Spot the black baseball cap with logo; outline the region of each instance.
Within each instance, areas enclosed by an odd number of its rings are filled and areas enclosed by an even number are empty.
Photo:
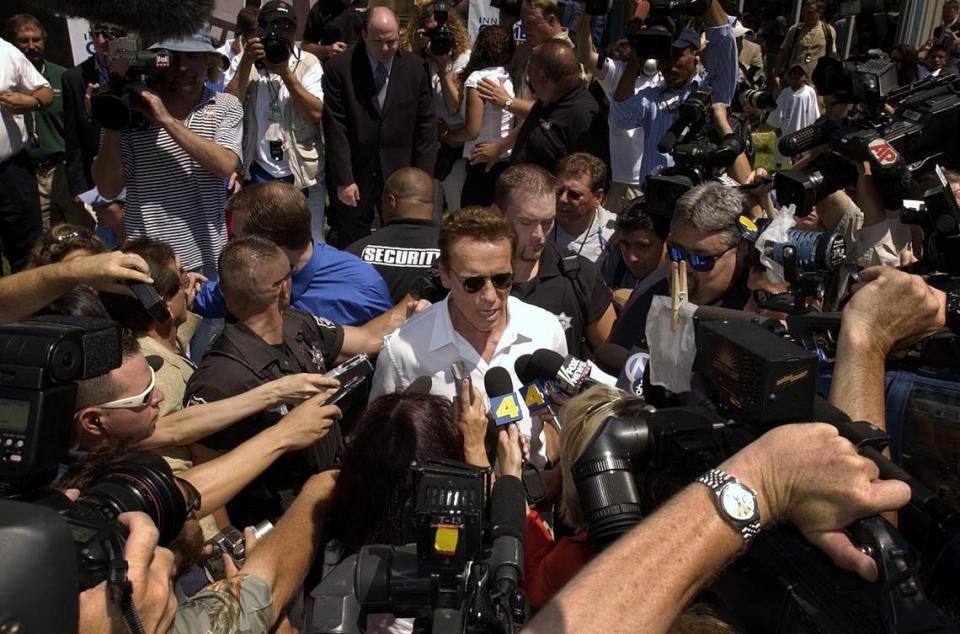
[[[290,4],[282,0],[271,0],[262,6],[260,10],[258,19],[261,25],[267,25],[282,20],[286,20],[295,26],[297,23],[296,13]]]

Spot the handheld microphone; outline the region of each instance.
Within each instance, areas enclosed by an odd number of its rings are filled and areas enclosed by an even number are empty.
[[[407,388],[403,390],[403,394],[430,394],[432,387],[432,378],[427,376],[420,376],[415,379]]]
[[[30,4],[50,12],[75,17],[85,18],[93,24],[103,22],[116,25],[148,38],[163,39],[189,35],[198,32],[214,11],[214,0],[103,0],[95,2],[88,0],[28,0]]]
[[[526,498],[521,481],[514,476],[502,475],[495,482],[492,490],[490,506],[490,516],[492,531],[492,550],[489,560],[495,586],[505,593],[511,592],[517,588],[522,577],[524,557],[523,544],[526,529],[525,506]]]
[[[834,134],[843,124],[843,120],[826,117],[821,117],[812,124],[795,132],[782,136],[778,143],[778,150],[785,156],[794,156],[808,151],[831,140]]]
[[[632,353],[621,346],[614,344],[603,344],[596,349],[595,356],[597,365],[604,371],[617,376],[616,388],[634,396],[643,397],[643,380],[650,358],[649,354],[635,347]],[[619,369],[614,369],[619,365]]]
[[[495,424],[499,426],[515,423],[523,419],[523,415],[520,406],[520,397],[513,389],[513,381],[507,370],[501,367],[493,367],[488,370],[484,377],[484,385],[486,393],[490,400],[490,409],[493,415]]]
[[[552,350],[546,349],[539,349],[533,353],[527,366],[530,374],[540,378],[555,381],[559,389],[569,396],[573,396],[597,383],[589,378],[591,368],[588,363],[572,356],[563,357]]]
[[[529,373],[529,362],[532,355],[524,354],[515,361],[514,370],[521,382],[520,395],[532,415],[544,409],[549,409],[552,415],[552,400],[547,389],[547,382],[543,379]]]
[[[609,375],[617,376],[621,374],[626,363],[631,353],[625,348],[619,345],[610,343],[605,343],[597,347],[594,353],[594,360],[598,368]]]

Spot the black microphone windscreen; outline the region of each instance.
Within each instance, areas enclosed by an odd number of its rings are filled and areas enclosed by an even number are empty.
[[[517,359],[514,366],[515,372],[520,382],[525,385],[532,382],[534,379],[539,378],[530,373],[529,363],[532,355],[528,354],[524,354]]]
[[[630,356],[630,352],[620,345],[609,343],[604,343],[597,347],[594,353],[594,361],[599,369],[608,374],[614,376],[618,376],[623,370]]]
[[[30,4],[54,13],[85,18],[92,23],[105,22],[133,31],[145,37],[159,39],[188,35],[198,32],[205,22],[209,20],[214,7],[214,0],[28,0]]]
[[[778,143],[779,152],[786,156],[793,156],[810,150],[829,141],[836,131],[842,124],[842,120],[828,117],[821,117],[812,124],[795,132],[782,136]]]
[[[523,541],[526,531],[525,505],[526,499],[521,480],[514,476],[501,475],[495,482],[492,490],[490,508],[490,516],[493,541],[502,536],[511,536]]]
[[[427,376],[419,376],[403,391],[403,394],[429,394],[432,388],[432,378]]]
[[[553,350],[545,349],[539,349],[532,354],[528,367],[528,373],[536,377],[548,380],[554,380],[564,363],[564,358]]]
[[[484,385],[487,396],[491,398],[504,395],[512,392],[514,388],[512,379],[509,373],[505,368],[499,367],[493,367],[488,370],[484,377]]]

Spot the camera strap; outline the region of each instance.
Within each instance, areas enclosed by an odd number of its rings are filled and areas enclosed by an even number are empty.
[[[107,582],[108,595],[111,601],[120,608],[125,623],[131,634],[143,634],[145,631],[134,606],[132,597],[133,587],[127,575],[129,567],[123,556],[123,545],[117,535],[112,535],[107,542],[110,553],[110,559],[109,574]]]

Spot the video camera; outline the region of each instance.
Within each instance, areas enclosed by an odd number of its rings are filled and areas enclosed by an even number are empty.
[[[454,34],[446,25],[448,18],[449,12],[446,0],[435,0],[433,3],[433,13],[437,26],[426,30],[423,34],[430,40],[429,49],[430,53],[436,56],[446,55],[450,53],[454,44]]]
[[[638,59],[655,59],[659,61],[669,61],[673,59],[673,45],[688,18],[701,16],[708,10],[711,0],[650,0],[648,13],[643,29],[629,34],[628,41]]]
[[[663,153],[670,153],[675,164],[646,179],[645,184],[648,209],[652,213],[670,217],[677,198],[696,185],[715,178],[746,149],[742,134],[732,133],[719,138],[714,129],[711,116],[712,90],[707,87],[693,92],[677,106],[677,117],[658,143],[657,150]]]
[[[931,271],[942,273],[955,278],[960,276],[960,212],[955,195],[941,168],[937,166],[934,170],[938,185],[924,192],[922,205],[916,210],[904,209],[900,217],[904,223],[918,225],[923,229],[924,235],[923,262]]]
[[[141,39],[134,37],[125,37],[109,41],[109,52],[110,64],[109,83],[91,97],[90,107],[92,118],[103,127],[114,131],[146,127],[150,123],[142,114],[133,108],[140,103],[140,96],[131,86],[138,83],[149,86],[158,79],[159,74],[169,69],[173,62],[173,52],[162,48],[149,49],[145,48]]]
[[[922,580],[956,578],[936,569],[951,565],[941,555],[958,536],[960,513],[880,454],[890,440],[883,431],[867,423],[852,423],[840,412],[815,396],[817,355],[746,319],[696,322],[697,355],[694,368],[707,390],[693,398],[706,399],[696,407],[655,408],[638,400],[627,416],[606,418],[596,430],[574,467],[574,479],[588,528],[588,543],[597,550],[612,542],[678,490],[774,426],[789,422],[816,420],[830,422],[880,469],[881,477],[901,479],[912,487],[911,507],[920,510],[944,537],[939,547],[924,551],[920,565],[913,550],[895,528],[879,518],[869,518],[852,526],[847,533],[876,561],[881,583],[869,584],[839,569],[788,526],[763,532],[746,554],[729,567],[706,593],[738,627],[751,631],[804,632],[816,631],[873,632],[960,631],[928,597],[926,590],[939,593],[945,588],[925,588]]]
[[[68,463],[78,382],[102,376],[121,365],[120,331],[115,322],[90,318],[46,316],[0,326],[0,373],[4,379],[0,387],[0,499],[5,500],[1,545],[15,550],[22,542],[28,548],[41,544],[55,551],[73,550],[72,567],[58,569],[55,576],[66,577],[75,594],[107,580],[125,616],[129,619],[129,584],[126,580],[123,550],[128,530],[116,520],[122,512],[137,511],[148,513],[160,531],[160,545],[170,544],[179,533],[189,510],[183,493],[188,490],[198,502],[199,495],[188,482],[176,479],[163,459],[149,452],[129,454],[109,463],[75,504],[50,486],[61,465]],[[10,623],[21,623],[27,631],[70,631],[50,626],[52,618],[76,623],[76,613],[61,616],[15,610]],[[28,581],[48,579],[25,570],[8,569],[7,577],[18,580],[17,595],[47,595],[48,590]],[[64,522],[31,522],[27,518],[43,516],[40,506],[57,512]],[[63,544],[66,535],[73,541]],[[29,598],[22,605],[31,605]]]
[[[960,77],[952,75],[924,80],[896,89],[896,64],[879,60],[840,63],[829,58],[821,58],[813,74],[819,93],[839,95],[843,99],[857,99],[866,107],[860,116],[837,120],[822,118],[809,127],[782,138],[778,147],[783,154],[791,156],[805,152],[828,142],[832,151],[817,158],[802,169],[781,171],[774,177],[778,202],[784,205],[795,204],[798,216],[808,215],[815,204],[831,193],[855,183],[858,173],[851,161],[868,161],[885,207],[893,209],[901,207],[903,197],[913,187],[913,177],[929,172],[938,164],[953,165],[959,160],[957,131],[960,126]],[[887,106],[894,108],[893,115],[884,112]]]
[[[433,632],[512,632],[526,622],[526,602],[519,585],[523,567],[522,543],[525,532],[524,493],[520,479],[501,475],[490,492],[490,470],[449,461],[436,460],[411,465],[415,495],[405,511],[406,546],[368,545],[336,567],[309,595],[302,631],[306,634],[365,631],[366,615],[386,613],[415,619],[415,629],[430,625]]]

